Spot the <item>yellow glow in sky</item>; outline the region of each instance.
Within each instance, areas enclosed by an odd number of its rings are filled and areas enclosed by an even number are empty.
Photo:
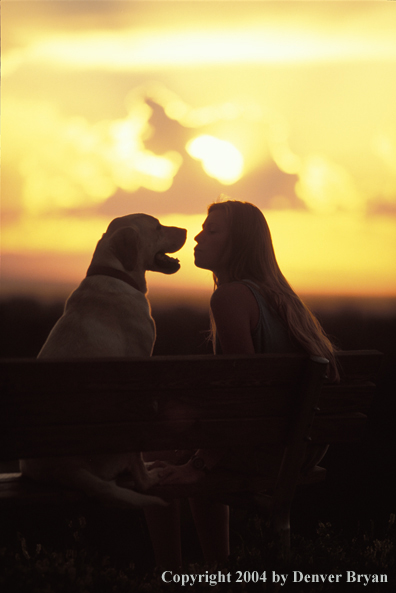
[[[204,169],[207,174],[218,179],[218,180],[226,185],[233,184],[242,176],[243,168],[243,157],[239,151],[229,142],[205,134],[197,137],[188,142],[186,148],[188,153],[194,158],[201,161]]]
[[[181,254],[182,271],[171,279],[152,274],[153,285],[195,288],[206,282],[211,287],[211,274],[195,268],[192,259],[193,239],[204,219],[207,206],[222,193],[257,204],[268,217],[282,270],[298,291],[361,294],[396,294],[396,76],[396,23],[393,2],[293,2],[285,4],[281,2],[95,2],[4,2],[2,8],[2,269],[3,279],[32,276],[60,281],[67,267],[68,279],[81,279],[96,243],[112,218],[140,210],[156,216],[165,224],[184,226],[190,233]],[[81,266],[53,266],[53,257],[81,256]]]
[[[396,295],[396,277],[394,273],[396,248],[396,235],[393,221],[383,216],[372,222],[349,213],[339,214],[322,214],[287,211],[264,211],[270,227],[277,259],[282,271],[295,290],[322,295],[324,285],[328,294],[387,296]],[[78,283],[84,276],[96,244],[108,224],[100,217],[90,220],[89,224],[82,218],[78,220],[65,217],[61,219],[36,220],[34,227],[28,219],[17,230],[11,225],[5,232],[3,239],[11,252],[21,251],[39,255],[45,254],[49,244],[62,262],[62,255],[69,253],[81,256],[74,276],[67,270],[57,269],[58,280]],[[194,266],[193,250],[196,243],[193,238],[200,232],[206,213],[193,215],[173,214],[160,216],[161,224],[186,228],[188,233],[185,245],[177,254],[181,264],[181,270],[171,277],[149,272],[149,284],[155,292],[161,289],[182,291],[194,287],[211,291],[213,287],[212,275],[210,271],[199,269]],[[46,282],[45,271],[38,276],[32,269],[26,269],[25,274]],[[10,273],[6,263],[2,271]],[[370,286],[366,284],[370,277]]]
[[[10,74],[22,64],[32,62],[53,64],[82,69],[136,70],[163,67],[172,68],[190,65],[264,63],[309,62],[356,59],[363,60],[374,60],[380,58],[391,60],[396,58],[396,48],[390,37],[376,38],[369,43],[359,31],[352,36],[340,30],[336,42],[329,31],[316,31],[309,26],[296,26],[291,22],[281,27],[271,24],[250,24],[244,28],[243,22],[229,30],[208,28],[204,33],[193,28],[183,31],[171,28],[165,31],[151,28],[141,31],[133,29],[118,32],[106,31],[72,32],[35,40],[25,49],[14,49],[7,57],[4,64],[4,75]],[[366,36],[372,32],[367,26]]]

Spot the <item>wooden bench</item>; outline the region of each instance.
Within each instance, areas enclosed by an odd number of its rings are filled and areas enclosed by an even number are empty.
[[[382,354],[376,351],[350,351],[337,354],[342,382],[331,385],[325,378],[327,363],[326,359],[299,355],[209,356],[158,356],[149,358],[53,361],[30,359],[1,360],[0,441],[0,461],[54,456],[116,452],[131,450],[151,451],[181,449],[273,446],[281,450],[283,459],[274,475],[213,471],[197,486],[162,489],[162,494],[176,496],[198,495],[218,497],[228,500],[253,499],[266,509],[282,552],[286,554],[290,546],[290,510],[297,484],[324,480],[326,470],[317,467],[305,474],[301,471],[308,442],[318,445],[356,442],[361,438],[375,389],[373,380],[378,372]],[[82,494],[33,483],[18,473],[0,474],[0,507],[5,508],[9,505],[77,500]]]

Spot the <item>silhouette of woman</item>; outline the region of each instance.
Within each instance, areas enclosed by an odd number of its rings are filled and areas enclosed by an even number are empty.
[[[197,244],[194,251],[196,266],[213,272],[215,289],[210,300],[213,345],[215,354],[242,354],[302,352],[327,358],[329,362],[329,376],[334,380],[338,379],[333,346],[317,320],[293,290],[283,275],[276,260],[269,227],[263,214],[256,206],[246,202],[228,200],[212,204],[208,209],[208,214],[201,231],[195,238]],[[216,467],[242,468],[247,471],[265,463],[265,453],[259,460],[248,451],[225,451],[198,450],[184,464],[163,466],[161,484],[195,483],[205,478],[206,473]],[[190,505],[202,549],[207,562],[225,562],[229,555],[229,510],[227,506],[204,499],[190,499]],[[155,553],[157,564],[169,569],[181,566],[180,525],[178,504],[176,502],[166,509],[148,509],[146,516]],[[323,457],[326,448],[312,449],[305,465],[313,466]]]

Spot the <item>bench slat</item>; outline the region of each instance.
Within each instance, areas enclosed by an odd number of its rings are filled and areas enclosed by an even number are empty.
[[[14,444],[3,450],[2,457],[6,459],[21,458],[30,458],[46,456],[50,451],[52,456],[105,453],[139,450],[146,451],[208,447],[221,447],[230,442],[256,442],[279,443],[284,441],[289,423],[285,418],[272,418],[270,419],[201,420],[157,422],[152,420],[149,426],[143,422],[116,424],[24,427],[14,433]]]
[[[14,445],[3,451],[2,457],[6,459],[29,458],[45,456],[50,452],[54,456],[118,452],[135,450],[150,451],[174,449],[186,449],[227,447],[231,441],[236,447],[248,443],[252,446],[256,444],[281,444],[285,442],[289,424],[288,418],[280,417],[269,418],[210,419],[175,421],[152,421],[149,426],[144,422],[136,422],[117,424],[87,424],[64,426],[53,426],[25,427],[17,431],[14,436]],[[364,414],[345,414],[322,417],[318,416],[314,420],[311,432],[312,441],[316,443],[355,442],[361,439],[367,418]]]
[[[99,393],[110,384],[117,390],[149,390],[155,388],[162,389],[166,387],[176,390],[182,390],[194,384],[198,389],[217,384],[221,387],[258,384],[261,380],[264,384],[281,379],[293,381],[301,374],[301,355],[287,354],[281,356],[277,355],[231,356],[158,356],[151,358],[107,359],[78,359],[74,360],[20,359],[0,361],[0,367],[3,372],[2,384],[7,384],[15,391],[30,391],[36,384],[48,392],[54,391],[61,392],[77,389],[83,385]],[[155,359],[155,374],[151,366]]]
[[[340,369],[341,379],[362,379],[375,378],[379,370],[383,356],[381,352],[374,350],[365,350],[361,351],[344,351],[336,353],[336,358]]]
[[[73,360],[17,359],[0,360],[1,379],[0,384],[2,391],[23,392],[35,391],[35,384],[44,392],[68,392],[80,389],[82,385],[98,393],[111,384],[115,391],[122,390],[126,391],[171,388],[175,390],[183,390],[188,386],[203,389],[208,386],[231,387],[243,385],[249,386],[270,384],[274,381],[295,381],[301,374],[301,361],[305,355],[287,354],[223,356],[202,355],[196,356],[158,356],[151,358],[107,359],[77,359]],[[343,378],[372,378],[377,373],[381,359],[381,353],[376,351],[350,351],[337,353],[337,359],[342,370]],[[156,365],[154,374],[152,367],[153,359]]]
[[[363,436],[367,420],[367,415],[359,413],[345,413],[347,414],[320,416],[314,418],[310,436],[313,443],[321,444],[348,443],[359,442]]]
[[[376,390],[376,385],[370,381],[360,381],[355,383],[347,383],[332,385],[324,385],[321,392],[318,403],[318,414],[333,414],[345,412],[361,412],[367,414],[371,406]]]
[[[157,390],[142,393],[109,391],[100,393],[77,390],[64,394],[43,394],[39,392],[24,394],[15,394],[8,407],[8,412],[11,417],[17,415],[19,425],[68,424],[96,423],[160,419],[164,420],[206,417],[217,418],[236,418],[261,415],[264,409],[267,417],[287,414],[291,407],[295,396],[288,385],[269,386],[264,387],[224,389],[206,389],[204,393],[200,390],[190,388],[179,395],[172,390],[168,389],[161,392]],[[324,385],[318,404],[320,414],[334,414],[340,412],[368,412],[375,393],[375,384],[368,382],[350,385]]]

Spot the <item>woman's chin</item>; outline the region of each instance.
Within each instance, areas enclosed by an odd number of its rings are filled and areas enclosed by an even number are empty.
[[[195,256],[194,261],[195,266],[201,269],[210,270],[210,266],[209,268],[208,265],[203,262],[199,260],[200,259],[196,257]]]

